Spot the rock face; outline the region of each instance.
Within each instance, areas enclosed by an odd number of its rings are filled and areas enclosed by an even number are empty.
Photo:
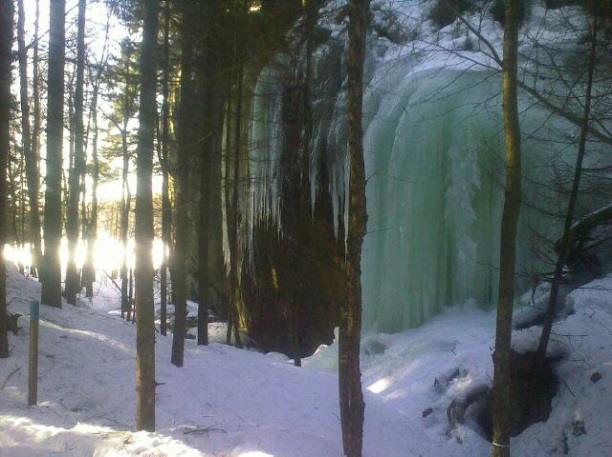
[[[18,324],[18,319],[23,315],[16,313],[14,314],[8,313],[8,331],[11,331],[14,335],[18,335],[19,331],[21,328]]]
[[[536,352],[512,353],[511,403],[513,407],[511,414],[511,436],[517,436],[533,423],[544,421],[549,417],[551,410],[551,401],[557,393],[559,382],[551,364],[554,360],[547,359],[543,364],[539,364]],[[460,424],[464,424],[472,428],[490,442],[492,438],[491,393],[490,386],[477,386],[466,394],[453,400],[447,410],[447,416],[451,432]]]

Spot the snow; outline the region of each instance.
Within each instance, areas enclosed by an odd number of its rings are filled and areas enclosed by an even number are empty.
[[[177,368],[169,364],[171,337],[157,337],[157,433],[133,432],[135,412],[135,325],[119,320],[112,306],[113,291],[102,287],[91,305],[41,308],[39,406],[26,407],[28,319],[28,303],[39,296],[39,284],[21,276],[11,266],[8,284],[11,311],[22,313],[20,336],[10,338],[11,358],[0,361],[0,457],[98,456],[336,457],[342,456],[337,393],[337,346],[321,347],[314,356],[304,361],[305,368],[295,368],[285,356],[237,349],[216,342],[205,348],[187,340],[184,368]],[[446,411],[451,401],[491,382],[491,356],[495,314],[470,304],[451,308],[421,327],[398,334],[372,334],[364,337],[362,345],[363,384],[366,402],[364,453],[365,457],[414,456],[488,456],[490,445],[465,423],[450,431]],[[567,300],[574,312],[555,325],[550,352],[564,355],[556,367],[562,382],[549,421],[535,424],[512,440],[514,455],[535,457],[561,455],[607,457],[612,444],[608,431],[612,418],[612,298],[612,275],[592,282],[570,293]],[[515,348],[532,349],[540,329],[529,328],[514,332]]]
[[[157,336],[157,433],[132,433],[135,411],[135,327],[102,309],[108,309],[108,303],[96,304],[91,307],[41,308],[41,319],[39,407],[26,408],[28,322],[22,317],[19,337],[11,337],[11,358],[0,363],[0,399],[0,453],[1,457],[146,455],[165,456],[233,456],[237,457],[290,456],[341,456],[340,433],[336,375],[324,372],[294,368],[286,358],[242,350],[216,343],[200,348],[190,341],[186,344],[185,367],[179,369],[170,364],[171,337]],[[396,455],[410,443],[404,432],[405,422],[380,400],[369,403],[367,456]],[[27,315],[28,303],[38,297],[38,283],[21,277],[11,268],[8,294],[19,299],[12,301],[11,311]]]

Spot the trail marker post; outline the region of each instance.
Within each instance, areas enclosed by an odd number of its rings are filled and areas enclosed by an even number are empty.
[[[39,301],[32,301],[30,305],[30,327],[29,350],[28,390],[28,405],[32,406],[37,404],[38,376],[38,353],[39,331]]]

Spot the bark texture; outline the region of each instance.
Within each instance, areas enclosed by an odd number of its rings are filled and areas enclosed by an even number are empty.
[[[30,178],[28,178],[28,192],[34,192],[32,186],[37,187],[36,191],[36,195],[29,196],[30,204],[32,231],[33,243],[38,242],[38,249],[34,246],[33,258],[34,268],[33,274],[39,275],[38,270],[43,259],[41,240],[40,203],[39,188],[40,190],[40,169],[39,165],[40,157],[40,152],[41,114],[41,102],[40,104],[41,93],[40,89],[41,85],[39,63],[39,33],[40,11],[40,0],[36,0],[35,13],[34,32],[32,84],[33,108],[32,155],[35,161],[35,177],[30,184]],[[35,202],[31,199],[35,197]]]
[[[30,212],[30,238],[32,245],[33,266],[36,268],[39,264],[41,259],[41,246],[39,200],[39,176],[38,155],[32,143],[33,138],[30,121],[30,107],[28,89],[28,57],[24,29],[25,17],[24,0],[18,0],[18,42],[19,64],[21,121],[22,129],[22,144],[25,166]],[[34,65],[38,65],[36,56]]]
[[[366,36],[369,18],[369,0],[349,0],[349,43],[347,69],[348,73],[348,149],[350,161],[349,196],[347,238],[347,248],[345,260],[345,270],[347,285],[347,295],[340,312],[339,353],[339,386],[343,444],[344,452],[347,457],[361,457],[363,444],[364,403],[361,383],[360,360],[360,344],[362,305],[361,274],[361,250],[367,222],[365,184],[366,186],[363,144],[362,111],[363,106],[363,70],[365,55]]]
[[[156,114],[156,77],[157,67],[156,62],[159,0],[150,0],[143,3],[144,22],[142,50],[140,60],[141,83],[137,159],[137,184],[135,228],[136,247],[135,295],[137,322],[137,371],[136,376],[137,394],[137,430],[155,431],[155,342],[152,247],[153,243],[152,171]]]
[[[161,219],[162,239],[165,250],[169,250],[171,243],[171,208],[169,194],[169,166],[168,162],[169,140],[169,87],[170,73],[169,50],[170,20],[170,0],[166,0],[164,6],[164,36],[163,51],[164,61],[162,87],[162,95],[163,99],[162,106],[161,147],[161,155],[159,159],[162,171],[162,210]],[[162,262],[160,268],[160,333],[165,336],[167,333],[167,309],[168,287],[168,252],[164,251]]]
[[[11,52],[13,37],[13,0],[0,0],[0,246],[3,246],[6,240],[7,225],[5,216],[6,212],[7,192],[6,182],[9,152],[10,89],[11,83]],[[7,330],[8,332],[8,320],[6,294],[6,273],[3,249],[0,249],[0,358],[7,358],[9,354]]]
[[[190,2],[181,3],[181,69],[180,96],[178,118],[178,166],[176,188],[175,253],[174,283],[175,307],[175,323],[174,327],[171,362],[178,367],[183,365],[186,324],[187,278],[189,220],[190,170],[197,139],[195,135],[198,130],[196,120],[194,101],[196,93],[194,75],[195,68],[194,63],[195,53],[194,44],[197,26],[195,8]]]
[[[500,278],[496,325],[496,333],[494,358],[493,411],[493,442],[492,453],[493,457],[510,457],[510,421],[512,404],[510,400],[511,364],[511,341],[513,304],[515,283],[516,239],[521,200],[521,145],[517,93],[517,59],[518,37],[517,10],[519,6],[517,0],[506,0],[503,51],[503,112],[506,155],[506,173],[505,198],[502,217],[500,263]]]
[[[62,204],[61,200],[63,129],[65,42],[65,0],[50,0],[49,56],[48,64],[47,133],[47,145],[45,191],[44,226],[44,241],[45,249],[42,270],[42,282],[41,303],[50,306],[61,307],[62,303],[61,288],[61,268],[59,250],[62,231]]]
[[[76,83],[74,95],[74,162],[69,172],[69,195],[66,231],[68,240],[69,256],[66,273],[65,294],[67,303],[76,305],[76,296],[80,289],[80,277],[76,264],[76,253],[79,234],[79,203],[81,192],[81,182],[84,178],[85,170],[84,129],[83,119],[85,51],[85,26],[86,0],[79,0],[78,10]]]

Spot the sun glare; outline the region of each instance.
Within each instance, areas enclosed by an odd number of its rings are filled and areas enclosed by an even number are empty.
[[[368,386],[367,390],[368,389],[371,393],[377,394],[381,393],[386,390],[389,386],[390,382],[388,378],[383,378]]]
[[[128,268],[135,268],[135,243],[133,239],[129,239],[125,248],[119,239],[110,236],[106,231],[100,231],[95,243],[94,254],[94,266],[97,271],[106,271],[108,272],[120,269],[125,257]],[[21,246],[5,245],[4,250],[4,256],[7,260],[16,264],[28,267],[32,265],[31,245],[27,243]],[[153,243],[153,248],[152,253],[154,268],[159,268],[163,260],[165,248],[163,242],[159,239],[155,239]],[[86,245],[81,239],[77,245],[76,256],[76,263],[78,269],[82,268],[86,259]],[[63,237],[60,247],[60,258],[63,271],[68,264],[69,254],[67,239]]]

